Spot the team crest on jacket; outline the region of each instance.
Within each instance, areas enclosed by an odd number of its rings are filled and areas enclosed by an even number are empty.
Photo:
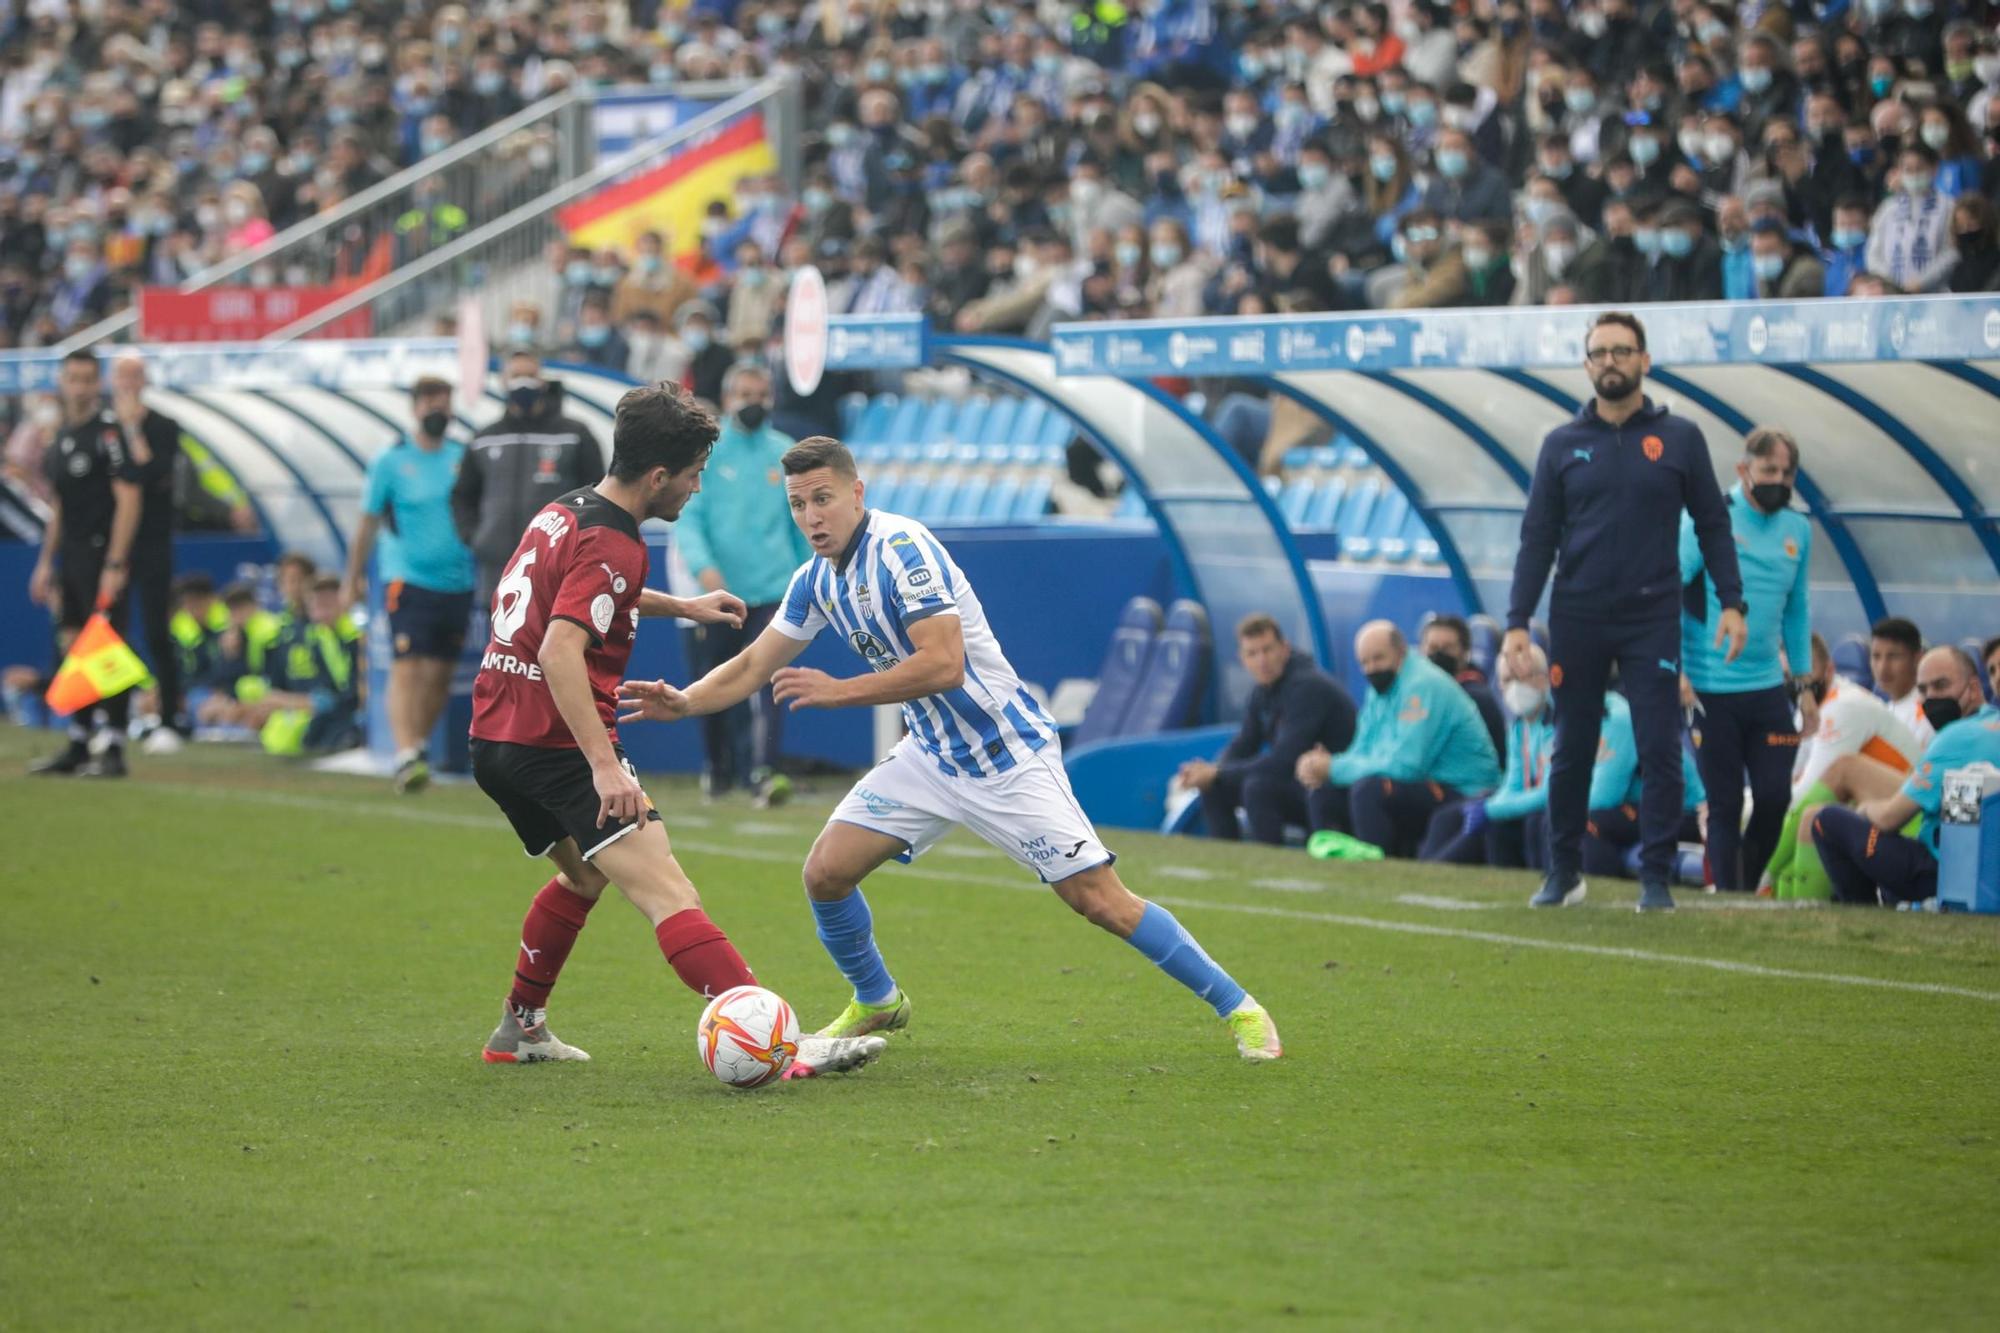
[[[1799,555],[1799,547],[1795,538],[1787,537],[1784,543],[1784,550],[1787,558],[1796,560]]]
[[[1663,440],[1658,435],[1647,435],[1642,442],[1642,450],[1648,461],[1657,462],[1662,458],[1664,450]]]

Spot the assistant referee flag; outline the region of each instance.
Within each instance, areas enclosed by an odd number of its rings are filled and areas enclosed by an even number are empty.
[[[44,700],[57,714],[68,715],[144,683],[151,676],[143,662],[99,611],[86,622],[54,676]]]

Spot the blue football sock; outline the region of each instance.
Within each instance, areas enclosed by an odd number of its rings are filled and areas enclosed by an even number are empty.
[[[867,1004],[885,1003],[896,994],[896,987],[875,944],[872,932],[872,915],[860,888],[856,889],[843,898],[831,901],[811,900],[820,940],[843,975],[853,987],[856,999]]]
[[[1212,960],[1169,911],[1148,901],[1141,921],[1127,941],[1150,961],[1211,1005],[1219,1016],[1226,1016],[1246,998],[1244,989]]]

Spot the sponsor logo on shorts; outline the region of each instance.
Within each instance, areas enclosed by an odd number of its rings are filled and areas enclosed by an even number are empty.
[[[1045,835],[1031,840],[1022,839],[1018,840],[1022,852],[1037,865],[1045,864],[1059,855],[1060,849],[1051,843],[1049,838]]]
[[[543,677],[542,668],[536,663],[524,661],[510,653],[489,650],[482,659],[481,668],[503,674],[518,675],[532,681],[540,681]]]
[[[894,811],[905,808],[902,803],[882,795],[864,786],[857,786],[854,790],[854,796],[861,801],[872,815],[884,816]]]

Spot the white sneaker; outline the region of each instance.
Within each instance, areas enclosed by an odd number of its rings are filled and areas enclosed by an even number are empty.
[[[829,1038],[806,1034],[800,1038],[797,1054],[783,1076],[787,1080],[817,1077],[824,1074],[843,1073],[859,1069],[880,1055],[887,1047],[886,1039],[879,1036],[866,1036],[846,1038]]]
[[[162,726],[151,731],[141,745],[142,751],[149,755],[171,755],[179,753],[185,744],[178,731],[170,727]]]
[[[589,1061],[587,1052],[562,1042],[547,1029],[545,1009],[527,1010],[508,1003],[503,1005],[503,1019],[482,1050],[483,1059],[488,1063],[533,1063],[555,1061]]]

